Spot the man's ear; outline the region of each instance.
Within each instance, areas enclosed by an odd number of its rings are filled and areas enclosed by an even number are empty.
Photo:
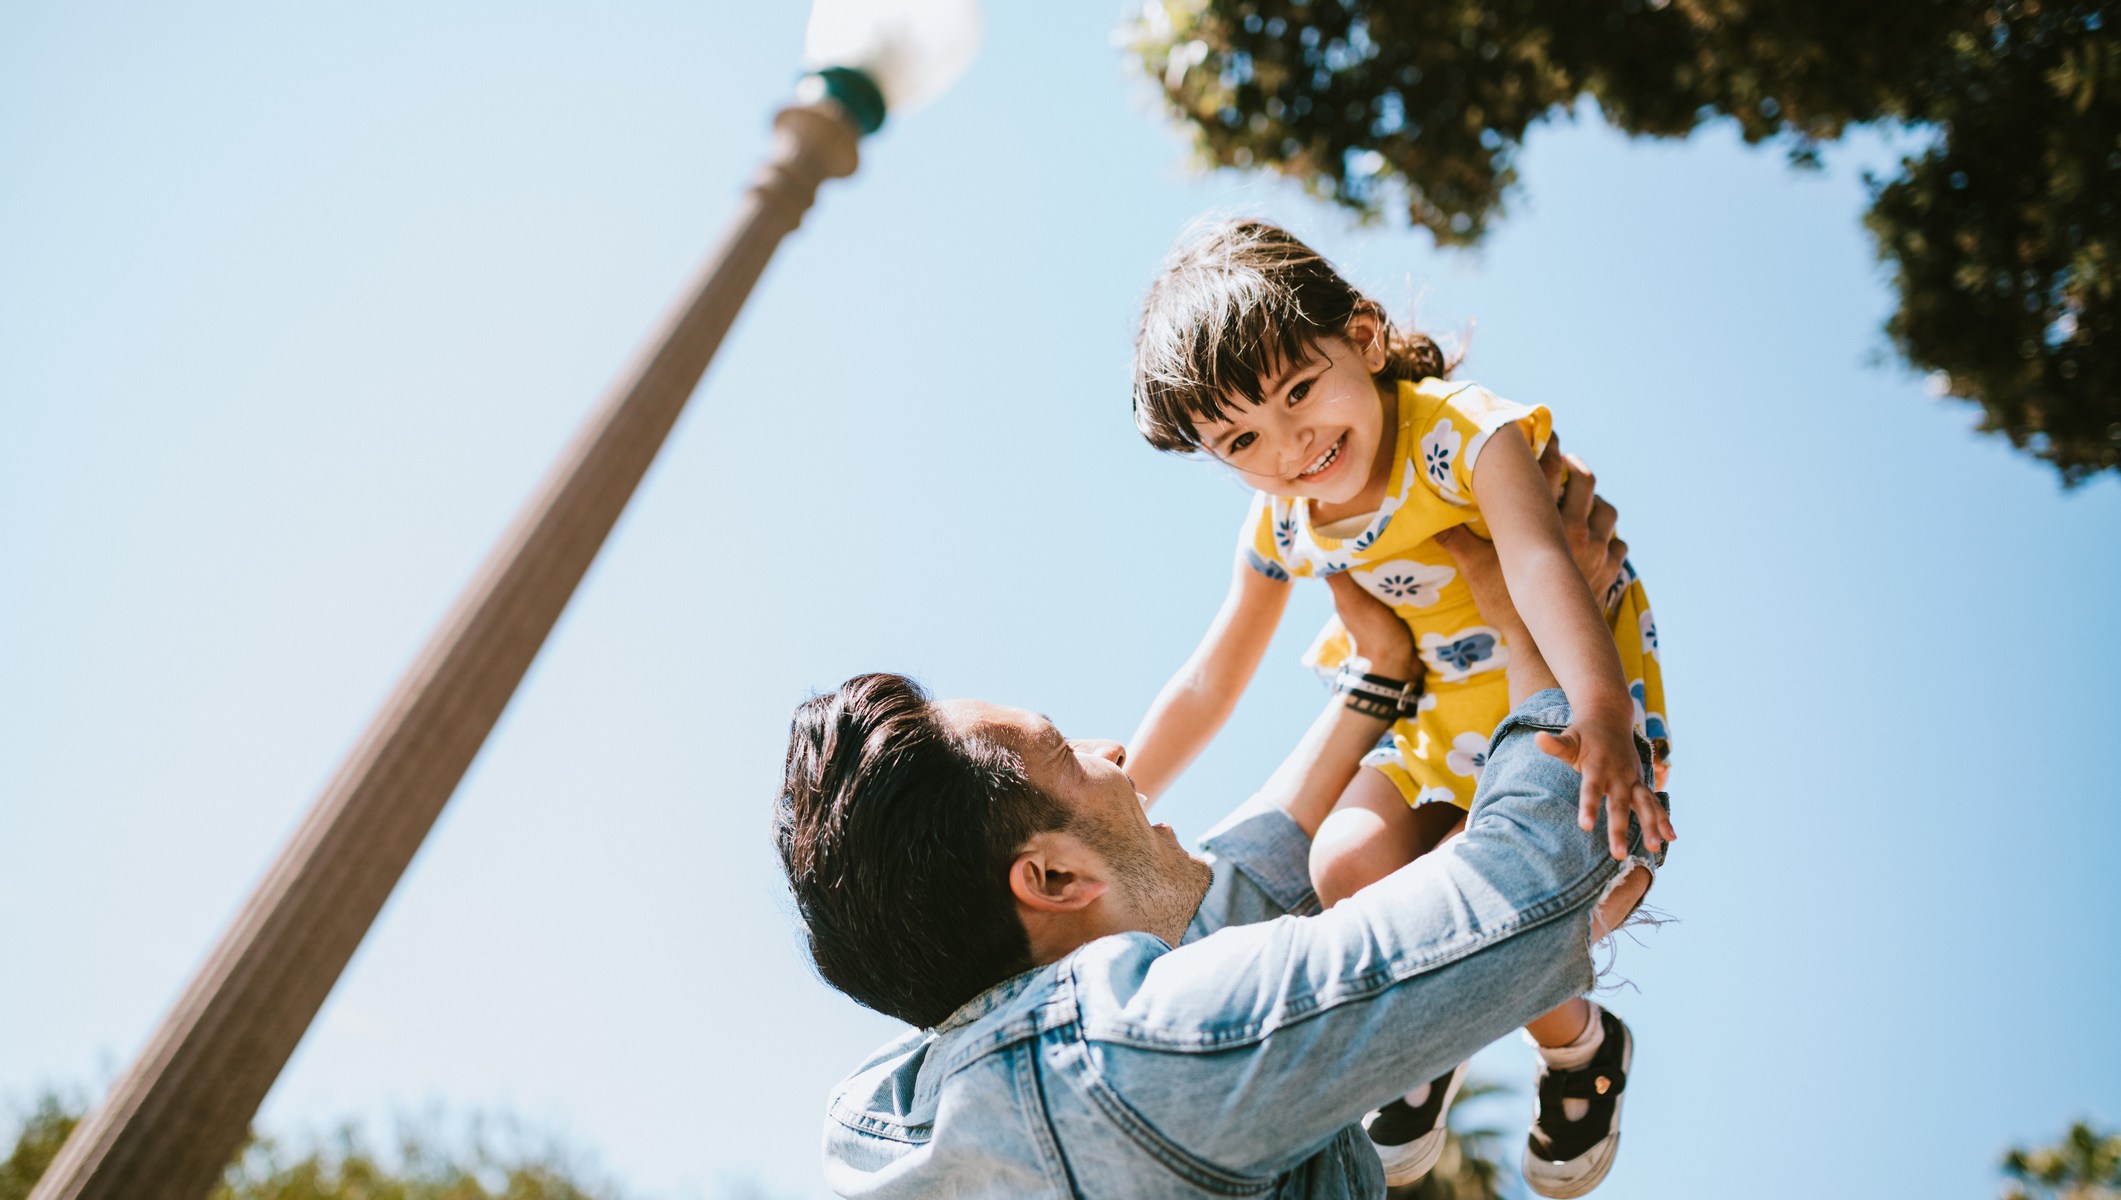
[[[1008,878],[1011,892],[1019,904],[1033,911],[1061,914],[1081,911],[1105,893],[1109,885],[1100,877],[1095,856],[1075,837],[1059,830],[1036,834],[1011,863]]]
[[[1381,313],[1370,307],[1358,307],[1351,315],[1342,337],[1356,349],[1367,371],[1373,375],[1383,370],[1388,357],[1387,325]]]

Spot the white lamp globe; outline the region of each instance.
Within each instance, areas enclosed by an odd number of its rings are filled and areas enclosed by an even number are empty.
[[[806,65],[814,70],[838,67],[859,70],[878,86],[889,112],[903,114],[939,96],[960,78],[976,54],[984,26],[979,0],[816,0],[808,27],[805,51]]]

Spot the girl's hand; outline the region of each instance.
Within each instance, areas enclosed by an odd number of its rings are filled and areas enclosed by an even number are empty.
[[[1325,577],[1340,619],[1354,643],[1357,653],[1369,662],[1373,673],[1397,679],[1412,680],[1418,661],[1415,654],[1412,632],[1390,607],[1360,587],[1346,571]]]
[[[1543,750],[1581,773],[1579,827],[1594,833],[1600,799],[1609,799],[1607,839],[1612,856],[1617,860],[1627,859],[1627,823],[1631,813],[1640,824],[1646,848],[1656,853],[1677,836],[1669,817],[1641,777],[1641,766],[1634,744],[1632,722],[1628,714],[1575,711],[1570,725],[1559,734],[1538,733],[1537,744]]]

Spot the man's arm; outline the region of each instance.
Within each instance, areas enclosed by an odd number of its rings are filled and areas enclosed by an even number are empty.
[[[1612,923],[1599,920],[1600,905],[1622,873],[1659,861],[1634,836],[1628,861],[1617,862],[1575,822],[1579,774],[1535,745],[1534,737],[1566,729],[1570,714],[1562,692],[1547,689],[1517,707],[1496,733],[1466,832],[1318,916],[1237,926],[1164,953],[1121,939],[1103,939],[1082,950],[1073,972],[1084,1034],[1099,1045],[1100,1075],[1175,1152],[1246,1178],[1270,1178],[1292,1169],[1380,1103],[1444,1072],[1485,1045],[1592,985],[1591,941]]]
[[[1392,721],[1348,707],[1345,696],[1336,693],[1293,751],[1268,779],[1259,796],[1263,801],[1286,812],[1307,836],[1314,835],[1367,754]],[[1368,673],[1402,681],[1419,677],[1411,630],[1387,607],[1361,589],[1346,572],[1326,577],[1339,615],[1354,642],[1355,655],[1368,661]]]

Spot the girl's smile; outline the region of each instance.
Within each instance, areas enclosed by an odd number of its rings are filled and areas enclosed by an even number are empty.
[[[1343,452],[1349,436],[1343,432],[1324,453],[1297,476],[1316,484],[1322,482],[1333,475],[1347,459]]]

